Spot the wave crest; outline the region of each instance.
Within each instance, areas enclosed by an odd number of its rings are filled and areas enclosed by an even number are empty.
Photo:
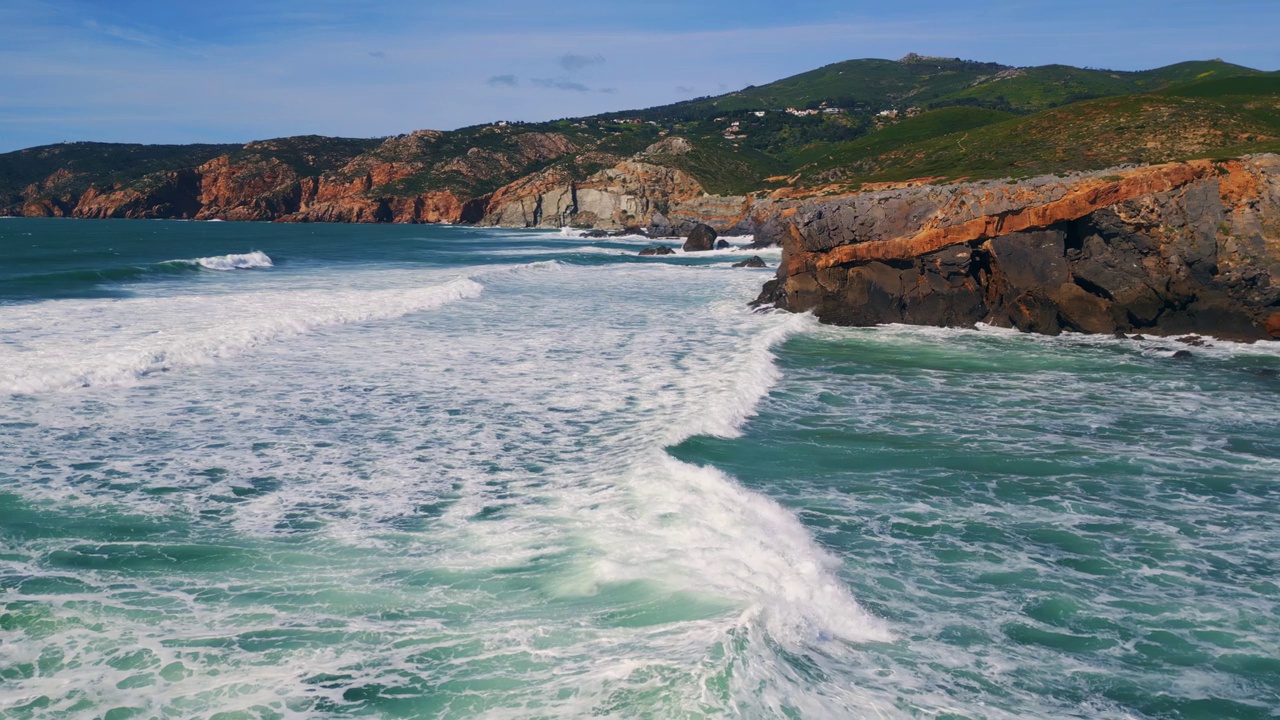
[[[226,271],[242,269],[253,269],[275,267],[272,259],[262,251],[253,251],[245,254],[231,254],[191,259],[175,260],[167,262],[197,266],[216,271]]]

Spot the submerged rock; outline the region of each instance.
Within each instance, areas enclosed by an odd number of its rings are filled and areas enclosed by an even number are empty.
[[[672,248],[662,245],[642,249],[638,255],[645,256],[657,256],[672,255],[676,253]]]
[[[715,245],[715,249],[720,250],[728,249],[732,248],[732,245],[723,239],[718,239]]]
[[[735,263],[731,266],[737,268],[741,267],[750,268],[764,268],[768,266],[763,259],[758,256],[752,256],[750,259]]]
[[[718,234],[713,228],[705,224],[696,224],[689,233],[682,249],[686,252],[708,251],[714,249]]]

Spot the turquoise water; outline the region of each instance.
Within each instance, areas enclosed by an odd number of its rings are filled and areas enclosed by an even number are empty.
[[[1280,710],[1280,491],[1280,351],[1219,342],[1174,361],[1175,342],[913,328],[825,329],[807,317],[747,310],[769,272],[729,268],[741,251],[638,258],[644,239],[589,240],[552,233],[463,228],[0,219],[0,716],[17,718],[612,717],[1269,718]]]

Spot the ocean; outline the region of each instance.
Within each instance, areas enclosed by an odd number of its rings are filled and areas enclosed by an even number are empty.
[[[1280,352],[1275,345],[1026,335],[1004,329],[834,328],[799,315],[748,308],[780,258],[777,249],[638,257],[646,238],[587,239],[570,233],[449,227],[0,219],[0,716],[8,718],[1199,718],[1277,718],[1280,705]],[[770,270],[730,267],[758,253]]]

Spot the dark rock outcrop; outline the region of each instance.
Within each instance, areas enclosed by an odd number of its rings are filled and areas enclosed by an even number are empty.
[[[764,268],[768,266],[760,256],[753,256],[747,260],[741,261],[733,264],[732,267],[737,268]]]
[[[1229,339],[1254,340],[1280,336],[1280,248],[1274,240],[1280,227],[1280,157],[1261,156],[1228,162],[1201,161],[1138,169],[1117,177],[1084,177],[1072,183],[1030,183],[1024,188],[919,189],[917,203],[905,192],[883,203],[863,197],[796,205],[777,222],[785,253],[778,277],[758,301],[797,311],[813,310],[822,321],[847,325],[898,323],[968,327],[980,322],[1052,335],[1066,330],[1092,333],[1141,332],[1158,335],[1206,334]]]
[[[660,245],[641,250],[638,255],[645,256],[662,256],[675,254],[675,251],[671,247]]]
[[[697,224],[689,232],[682,249],[686,252],[708,251],[714,249],[718,234],[715,229],[705,224]]]
[[[668,219],[661,212],[656,212],[651,215],[650,223],[645,232],[651,237],[671,237],[675,235],[674,231]]]

